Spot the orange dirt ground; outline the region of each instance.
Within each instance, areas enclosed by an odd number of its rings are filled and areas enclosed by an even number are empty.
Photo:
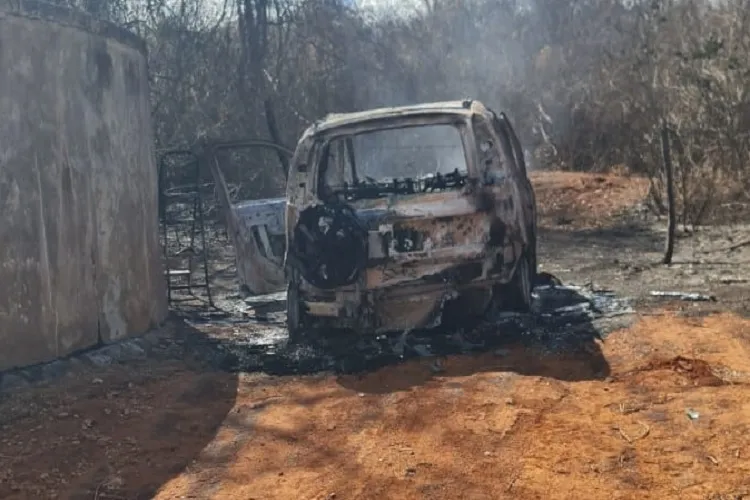
[[[634,327],[613,333],[604,343],[592,345],[587,356],[542,356],[513,347],[506,352],[441,359],[441,372],[434,373],[435,359],[423,359],[360,376],[285,378],[194,371],[176,365],[117,367],[19,394],[1,406],[4,422],[0,447],[0,498],[197,499],[336,499],[431,498],[438,499],[695,498],[739,498],[750,493],[750,385],[750,321],[726,314],[700,319],[664,315],[643,317]],[[610,373],[602,379],[602,356]]]
[[[697,318],[665,310],[647,312],[630,328],[617,331],[578,355],[542,354],[518,346],[476,356],[420,359],[358,376],[277,377],[207,371],[189,362],[145,361],[126,366],[80,369],[76,374],[0,398],[0,498],[5,499],[272,499],[599,499],[734,499],[750,497],[750,320],[726,313]],[[633,181],[606,176],[549,173],[534,176],[543,217],[565,206],[588,207],[585,219],[595,223],[596,210],[617,210],[639,200]],[[610,182],[604,195],[595,186]]]
[[[750,351],[750,323],[732,316],[716,316],[699,322],[667,316],[644,319],[631,330],[616,332],[601,348],[612,372],[606,380],[595,380],[587,359],[536,358],[519,349],[502,356],[492,354],[443,360],[444,372],[434,375],[427,360],[385,369],[365,376],[324,377],[265,382],[257,378],[240,384],[237,401],[213,443],[189,470],[163,486],[156,499],[191,498],[242,499],[403,498],[540,499],[567,498],[709,498],[750,493],[750,381],[747,361]],[[519,367],[536,374],[523,376],[516,373]]]
[[[610,174],[588,174],[584,173],[544,171],[529,173],[534,186],[540,225],[560,225],[580,228],[605,225],[615,216],[625,210],[645,200],[649,189],[648,179],[641,177],[627,177]]]

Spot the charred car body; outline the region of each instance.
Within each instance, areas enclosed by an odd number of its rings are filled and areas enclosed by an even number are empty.
[[[480,315],[493,303],[505,309],[526,309],[530,306],[532,285],[536,270],[536,210],[533,190],[527,175],[521,146],[505,114],[496,114],[479,102],[467,100],[371,110],[366,112],[331,115],[307,129],[299,141],[291,163],[287,187],[286,225],[287,251],[285,261],[288,327],[292,338],[317,324],[375,333],[436,325],[446,307],[452,307],[463,314]]]

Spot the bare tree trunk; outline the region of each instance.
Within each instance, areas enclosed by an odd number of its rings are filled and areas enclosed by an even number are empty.
[[[666,119],[662,123],[661,138],[663,159],[666,175],[667,193],[668,215],[668,226],[664,257],[663,256],[662,264],[671,264],[673,255],[676,225],[676,213],[674,187],[673,170],[670,145],[669,131]]]
[[[264,72],[269,43],[268,28],[268,0],[238,0],[239,26],[242,37],[243,57],[243,66],[240,71],[241,77],[240,88],[245,97],[246,106],[258,101],[250,101],[251,96],[246,86],[245,76],[249,75],[249,81],[254,97],[262,103],[269,135],[272,141],[277,144],[281,144],[281,137],[277,122],[274,104],[268,92],[268,85]],[[288,174],[288,160],[284,154],[277,150],[278,157],[284,178],[286,179]],[[253,105],[251,109],[256,109]]]
[[[264,102],[264,111],[265,113],[267,126],[271,140],[276,144],[283,145],[277,124],[276,116],[272,100],[268,97],[265,97]],[[287,180],[289,167],[288,159],[285,154],[280,151],[277,151],[277,155],[285,178]]]

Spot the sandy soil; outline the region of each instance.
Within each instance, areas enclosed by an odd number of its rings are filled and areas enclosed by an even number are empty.
[[[746,227],[702,228],[680,238],[674,266],[657,265],[664,240],[660,223],[639,222],[639,212],[628,211],[647,191],[642,181],[609,176],[547,173],[534,175],[541,215],[540,254],[543,269],[575,284],[590,282],[639,299],[639,321],[577,352],[538,352],[520,344],[486,354],[423,358],[356,375],[292,377],[225,373],[192,361],[147,360],[126,366],[84,367],[65,378],[0,396],[0,499],[71,499],[262,499],[503,498],[526,499],[585,498],[741,498],[750,496],[750,364],[750,321],[741,316],[750,304],[744,263],[750,260],[750,247],[738,244],[750,236]],[[649,290],[698,291],[716,295],[716,303],[662,302],[649,298]]]
[[[256,379],[242,383],[232,412],[213,443],[214,450],[204,452],[191,470],[166,484],[155,498],[265,499],[270,498],[488,498],[574,498],[585,492],[586,498],[705,498],[709,495],[750,493],[750,437],[749,372],[743,372],[750,349],[748,322],[726,315],[698,321],[667,316],[643,319],[633,330],[617,332],[602,348],[612,373],[606,380],[598,380],[585,358],[531,359],[522,351],[445,360],[442,373],[434,374],[426,360],[358,376],[273,380]],[[519,376],[513,367],[534,364],[537,375]]]

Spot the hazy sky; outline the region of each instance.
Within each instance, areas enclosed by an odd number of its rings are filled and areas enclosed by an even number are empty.
[[[371,10],[378,14],[407,14],[422,7],[422,0],[352,0],[352,3],[361,8]]]

